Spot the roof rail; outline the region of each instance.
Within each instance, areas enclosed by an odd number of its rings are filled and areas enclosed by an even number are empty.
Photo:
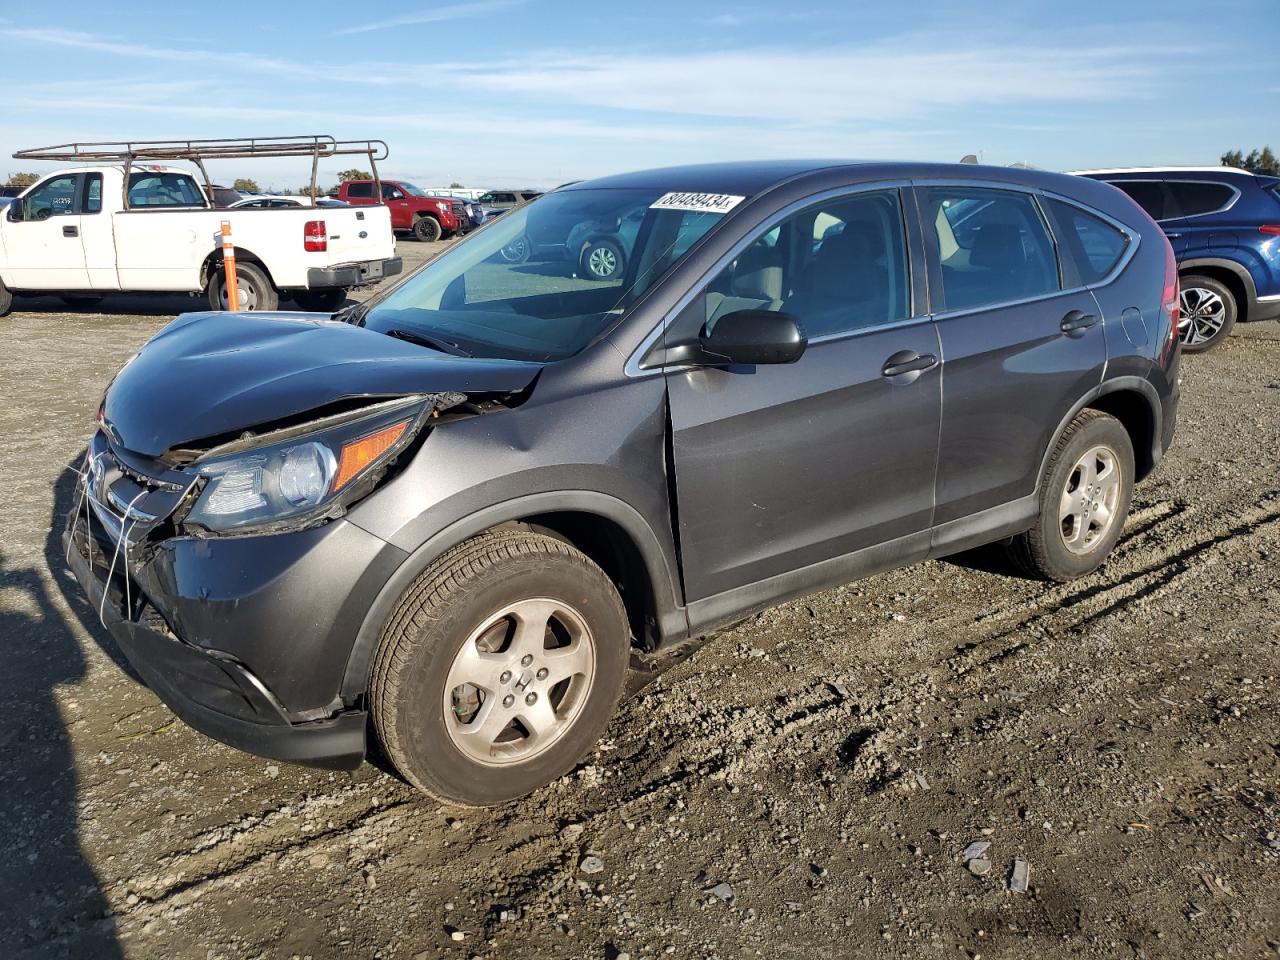
[[[235,139],[215,139],[71,143],[16,151],[12,156],[16,159],[75,162],[124,162],[127,171],[137,161],[188,161],[200,168],[211,203],[213,195],[212,181],[204,165],[204,160],[275,158],[310,158],[312,169],[310,193],[314,201],[317,194],[316,186],[319,160],[339,156],[362,155],[367,157],[381,197],[381,182],[376,163],[389,157],[389,149],[385,141],[378,139],[340,141],[329,135],[300,136]],[[124,208],[128,209],[128,178],[126,174]]]
[[[1131,173],[1168,173],[1191,172],[1220,173],[1232,173],[1254,175],[1252,171],[1230,166],[1182,166],[1172,165],[1161,167],[1129,167],[1071,170],[1065,173],[1076,175],[1120,174]]]

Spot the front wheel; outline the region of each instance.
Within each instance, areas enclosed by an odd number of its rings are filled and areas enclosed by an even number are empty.
[[[1208,351],[1222,342],[1229,334],[1237,318],[1238,305],[1230,289],[1218,280],[1207,276],[1193,274],[1181,278],[1179,332],[1184,352],[1192,353]]]
[[[12,294],[0,279],[0,317],[7,315],[12,309],[13,298]]]
[[[610,240],[597,240],[588,244],[581,254],[580,265],[583,275],[590,280],[601,281],[609,281],[619,278],[625,270],[625,259],[621,246]]]
[[[629,654],[628,620],[614,585],[593,561],[556,537],[516,529],[481,535],[446,552],[407,589],[385,627],[374,662],[369,698],[376,732],[387,757],[413,785],[444,802],[477,806],[497,804],[523,796],[569,771],[603,732],[621,694]]]
[[[278,293],[262,268],[250,262],[236,263],[237,285],[239,297],[239,310],[244,311],[270,311],[278,308]],[[211,308],[215,310],[229,310],[229,302],[225,272],[220,265],[211,273],[206,291]]]
[[[1087,408],[1074,418],[1060,437],[1048,461],[1040,486],[1040,511],[1036,527],[1014,538],[1009,548],[1013,561],[1029,575],[1061,583],[1087,575],[1102,565],[1120,537],[1130,507],[1134,478],[1134,454],[1129,434],[1119,421],[1107,414]]]
[[[347,300],[348,292],[345,288],[333,288],[329,289],[318,289],[294,292],[291,297],[299,307],[306,311],[312,312],[331,313],[340,308]]]
[[[423,216],[414,221],[413,232],[418,241],[429,242],[434,242],[440,239],[442,235],[442,230],[440,224],[433,216]]]

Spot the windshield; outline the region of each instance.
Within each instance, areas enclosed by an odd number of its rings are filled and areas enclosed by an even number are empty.
[[[419,197],[426,197],[429,195],[411,183],[400,181],[398,184],[401,189],[406,193],[412,196]]]
[[[654,188],[558,191],[508,213],[481,232],[460,243],[401,284],[361,319],[369,329],[460,355],[538,361],[561,359],[579,352],[604,333],[723,217],[726,210],[682,209]]]

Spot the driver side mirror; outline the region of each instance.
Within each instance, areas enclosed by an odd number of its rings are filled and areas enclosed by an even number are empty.
[[[807,347],[807,340],[794,317],[787,313],[755,309],[745,309],[732,312],[718,319],[711,331],[704,330],[699,337],[703,363],[711,365],[728,364],[784,364],[798,361]]]
[[[8,220],[15,222],[21,221],[25,219],[25,197],[16,197],[7,206],[7,210],[6,215]]]

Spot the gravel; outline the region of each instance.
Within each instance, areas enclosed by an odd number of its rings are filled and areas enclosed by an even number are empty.
[[[1280,400],[1280,323],[1242,325],[1219,351],[1183,359],[1183,404],[1175,450],[1137,492],[1124,539],[1101,573],[1054,587],[1017,578],[991,551],[889,573],[761,613],[717,637],[628,702],[580,768],[525,801],[490,810],[442,809],[372,764],[350,775],[258,760],[194,734],[132,677],[59,562],[55,524],[70,504],[70,464],[82,450],[102,388],[127,357],[187,301],[133,298],[104,301],[98,312],[71,312],[53,299],[28,302],[2,321],[8,345],[0,361],[0,632],[8,659],[0,678],[6,816],[0,819],[0,918],[8,957],[369,958],[549,956],[716,957],[1255,957],[1280,942],[1280,572]],[[971,875],[981,858],[1007,872],[1007,885]],[[980,837],[992,846],[957,863],[956,853]]]

